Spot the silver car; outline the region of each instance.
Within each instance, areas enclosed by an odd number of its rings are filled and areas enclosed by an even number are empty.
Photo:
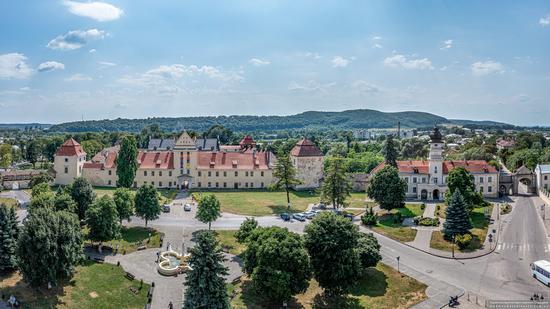
[[[191,211],[191,205],[187,203],[187,204],[184,205],[184,211]]]

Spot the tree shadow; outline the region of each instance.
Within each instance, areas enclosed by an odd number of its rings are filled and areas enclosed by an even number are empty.
[[[340,296],[328,295],[325,293],[321,293],[323,294],[318,294],[314,297],[313,302],[313,308],[318,309],[330,309],[334,308],[351,309],[356,309],[363,308],[359,301],[359,299],[345,295]]]
[[[383,272],[373,267],[369,267],[365,272],[362,278],[357,281],[350,289],[349,294],[356,296],[365,296],[374,297],[383,296],[386,294],[388,286],[388,279],[387,275]]]

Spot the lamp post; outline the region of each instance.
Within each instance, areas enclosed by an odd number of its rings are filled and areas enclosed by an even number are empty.
[[[397,266],[398,274],[400,271],[400,266],[399,268],[400,262],[400,256],[397,256],[396,258],[397,262]]]
[[[455,249],[455,234],[453,234],[452,237],[452,258],[454,258],[455,257],[454,253]]]

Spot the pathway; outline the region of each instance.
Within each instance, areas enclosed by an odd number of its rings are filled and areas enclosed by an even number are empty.
[[[21,190],[9,190],[11,191],[0,192],[0,197],[9,198],[11,198],[17,200],[20,206],[16,211],[18,220],[20,225],[22,225],[23,220],[27,217],[27,207],[30,202],[30,197],[25,191]]]
[[[417,233],[414,240],[408,244],[416,248],[426,251],[430,251],[430,244],[433,230],[439,230],[441,227],[428,227],[416,226],[412,228],[417,229]],[[422,216],[430,218],[435,218],[436,203],[427,203]]]

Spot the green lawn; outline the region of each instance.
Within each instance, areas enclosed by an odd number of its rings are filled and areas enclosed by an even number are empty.
[[[22,303],[22,308],[72,308],[76,309],[83,308],[99,309],[108,308],[143,308],[147,301],[147,291],[150,286],[144,283],[142,289],[139,290],[140,284],[138,280],[130,281],[124,277],[125,272],[122,268],[114,265],[96,263],[87,261],[82,265],[77,267],[74,277],[67,281],[62,282],[51,290],[45,288],[33,289],[21,280],[19,273],[0,274],[0,292],[5,295],[15,295]],[[134,294],[129,287],[138,288],[138,293]]]
[[[358,281],[352,288],[349,294],[340,298],[326,298],[322,293],[322,289],[315,280],[310,280],[310,285],[306,292],[295,296],[289,304],[289,308],[374,308],[379,309],[408,308],[422,301],[427,298],[425,293],[427,286],[413,279],[398,272],[385,264],[380,263],[374,268],[370,268],[365,275],[364,279]],[[232,283],[227,287],[230,294],[234,291],[237,293],[231,302],[231,308],[277,308],[281,304],[273,304],[266,301],[261,296],[256,294],[249,279],[245,278],[241,282],[234,285]]]
[[[228,252],[235,255],[240,255],[246,248],[246,246],[237,242],[234,236],[237,231],[238,230],[215,230],[216,236],[222,247],[228,249]]]
[[[409,242],[413,241],[416,235],[417,231],[409,227],[402,226],[401,223],[394,223],[393,217],[388,215],[380,218],[375,226],[369,227],[374,231],[401,242]]]
[[[223,212],[254,216],[262,216],[287,212],[287,204],[286,193],[283,191],[252,190],[227,191],[209,191],[203,192],[194,192],[195,197],[201,194],[214,194],[219,199],[221,206]],[[307,191],[290,191],[290,198],[292,205],[290,212],[303,212],[309,204],[319,203],[320,198],[318,193]],[[350,208],[365,208],[366,204],[365,199],[366,197],[365,193],[352,193],[348,200]]]
[[[5,205],[10,207],[14,207],[17,206],[17,200],[10,198],[8,198],[0,197],[0,205]]]
[[[121,238],[102,243],[105,245],[108,245],[115,249],[118,243],[119,247],[119,252],[127,251],[125,253],[130,253],[136,251],[139,246],[145,245],[149,248],[159,248],[160,244],[161,233],[152,228],[138,227],[123,227],[121,231]],[[87,229],[84,230],[84,235],[87,235]],[[149,233],[151,233],[151,237],[149,239]]]
[[[174,189],[158,189],[157,191],[159,192],[161,196],[160,201],[161,204],[167,204],[171,203],[176,196],[178,192],[178,190]],[[94,187],[95,194],[99,197],[106,195],[113,196],[114,192],[117,189],[113,187]],[[131,189],[135,192],[137,190]]]
[[[493,209],[493,203],[488,207],[479,207],[475,208],[470,215],[473,227],[470,231],[472,235],[472,241],[469,246],[461,250],[455,245],[455,250],[458,250],[462,252],[471,252],[482,248],[483,244],[485,241],[487,235],[489,223],[485,216],[485,209],[487,208],[488,214],[491,214]],[[431,238],[430,247],[441,250],[446,251],[452,251],[453,246],[452,242],[445,240],[441,231],[434,231]]]

